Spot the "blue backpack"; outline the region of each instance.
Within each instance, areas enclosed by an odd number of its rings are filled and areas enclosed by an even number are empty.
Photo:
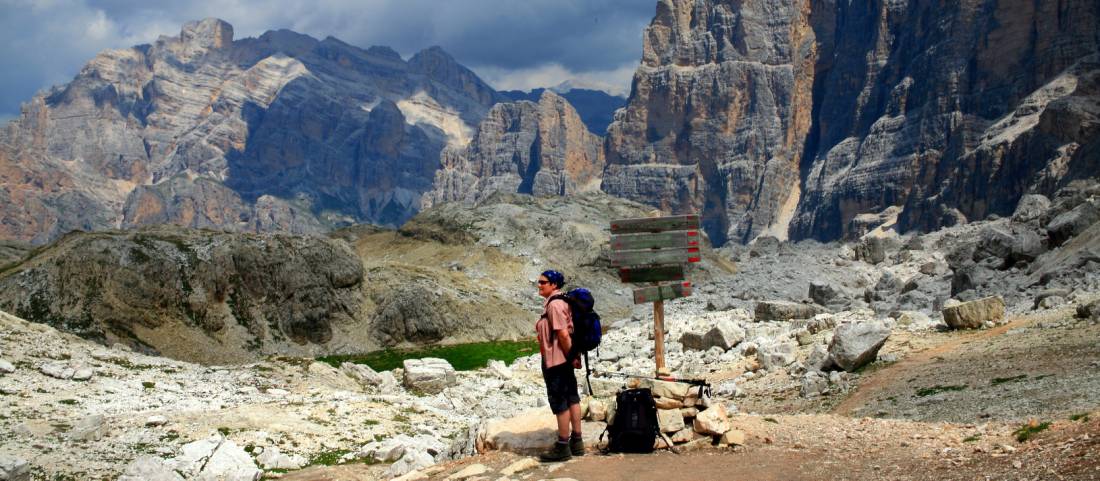
[[[570,306],[574,329],[571,335],[572,347],[566,358],[571,361],[583,353],[589,394],[592,390],[589,377],[591,372],[588,356],[589,351],[596,349],[598,355],[598,347],[602,338],[602,327],[599,314],[594,310],[594,298],[589,290],[584,288],[576,288],[565,293],[550,297],[550,301],[557,299],[563,300]]]

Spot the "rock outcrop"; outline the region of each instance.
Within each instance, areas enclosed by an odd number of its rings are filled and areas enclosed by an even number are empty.
[[[186,24],[178,37],[161,37],[151,45],[101,52],[68,84],[45,91],[24,105],[22,115],[0,132],[0,237],[44,243],[73,230],[99,230],[167,222],[186,226],[241,231],[320,232],[323,228],[357,222],[398,225],[418,211],[421,195],[430,189],[443,147],[466,145],[478,121],[502,97],[437,47],[424,50],[405,62],[394,50],[381,46],[363,50],[330,37],[322,41],[286,30],[270,31],[257,38],[234,40],[232,26],[215,18]]]
[[[575,110],[565,99],[550,91],[544,91],[538,103],[524,101],[496,104],[480,124],[469,145],[465,149],[444,151],[441,168],[435,175],[434,190],[424,198],[423,206],[456,201],[471,204],[488,197],[497,192],[532,194],[538,196],[564,196],[597,188],[604,161],[600,138],[588,131]]]
[[[362,263],[343,242],[317,237],[263,236],[244,234],[214,234],[171,227],[116,233],[72,234],[0,277],[0,307],[23,317],[109,344],[118,343],[176,358],[209,362],[239,361],[262,354],[310,352],[310,345],[328,345],[337,334],[341,345],[367,337],[353,329],[362,309],[364,273]],[[80,370],[77,365],[58,370],[74,377]]]
[[[1023,194],[1050,194],[1073,179],[1094,175],[1100,168],[1100,5],[1086,0],[1039,4],[1006,0],[991,6],[973,0],[947,5],[921,0],[863,3],[790,1],[661,0],[644,37],[644,51],[628,104],[608,130],[604,191],[677,212],[700,212],[709,237],[718,245],[728,241],[748,242],[761,235],[827,240],[852,238],[881,227],[928,230],[996,215],[1010,216]]]

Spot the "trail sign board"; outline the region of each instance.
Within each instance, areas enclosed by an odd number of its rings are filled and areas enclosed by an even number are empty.
[[[691,231],[676,231],[655,233],[616,235],[611,236],[611,249],[616,250],[627,250],[673,248],[699,247],[698,231]]]
[[[637,267],[628,267],[619,269],[619,276],[622,282],[629,283],[655,282],[681,280],[685,280],[685,268],[683,264]]]
[[[612,251],[612,265],[616,267],[668,264],[680,264],[700,261],[699,247],[690,247],[687,248],[655,249]]]
[[[639,304],[673,299],[690,296],[692,291],[690,282],[685,281],[680,283],[662,284],[634,289],[633,294],[635,304]]]
[[[611,220],[611,234],[622,234],[656,232],[683,230],[699,230],[699,216],[696,214],[687,215],[649,218],[638,218]]]
[[[654,285],[633,289],[634,304],[654,303],[654,321],[655,363],[658,376],[669,374],[664,362],[664,316],[663,301],[690,296],[692,292],[691,283],[685,279],[685,264],[700,261],[699,237],[699,216],[695,214],[677,216],[612,220],[610,227],[611,233],[612,265],[619,268],[620,279],[624,282],[641,283],[654,283]],[[666,281],[680,281],[671,283]]]

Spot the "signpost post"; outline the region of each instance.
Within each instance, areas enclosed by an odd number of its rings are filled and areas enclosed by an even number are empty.
[[[612,265],[619,268],[620,279],[625,283],[651,283],[647,286],[634,288],[634,304],[652,302],[654,307],[654,321],[655,357],[657,376],[666,376],[670,374],[664,363],[664,301],[689,296],[692,292],[692,286],[685,276],[686,264],[700,261],[699,242],[699,215],[693,215],[612,220],[611,225]]]

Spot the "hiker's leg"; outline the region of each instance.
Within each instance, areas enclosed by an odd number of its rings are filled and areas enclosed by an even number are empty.
[[[568,412],[570,421],[572,425],[572,433],[579,435],[582,433],[581,416],[581,411],[579,402],[570,405]],[[559,435],[561,432],[561,424],[559,419]]]
[[[570,435],[570,418],[571,410],[565,410],[555,414],[557,422],[559,440],[568,440]]]

